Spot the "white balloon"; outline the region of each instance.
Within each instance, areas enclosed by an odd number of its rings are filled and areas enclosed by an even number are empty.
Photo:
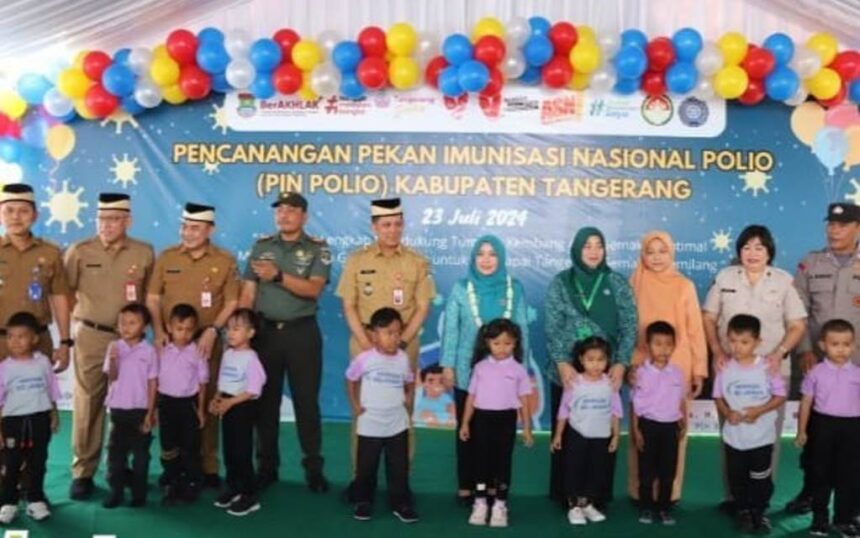
[[[595,71],[594,71],[591,77],[589,87],[592,90],[599,93],[607,93],[611,91],[617,82],[617,76],[613,67],[609,64],[606,64]]]
[[[798,88],[798,89],[793,96],[783,102],[790,106],[798,106],[806,101],[808,97],[809,93],[802,83]]]
[[[133,48],[130,52],[128,58],[128,66],[135,74],[142,75],[148,73],[153,56],[151,50],[144,48]]]
[[[237,29],[228,33],[225,38],[224,45],[227,52],[232,60],[247,58],[252,42],[250,35],[245,30]]]
[[[339,69],[330,62],[325,62],[317,66],[312,70],[310,80],[310,87],[314,92],[323,97],[330,97],[338,94],[341,82],[341,74]]]
[[[71,66],[70,62],[60,59],[52,62],[45,71],[44,75],[52,84],[56,85],[60,74]]]
[[[432,59],[440,54],[440,41],[436,34],[429,32],[422,32],[418,34],[418,41],[414,57],[422,72],[426,66]]]
[[[695,66],[701,75],[705,77],[709,77],[717,73],[723,67],[724,61],[722,53],[718,46],[711,42],[706,42],[694,61]]]
[[[695,98],[702,100],[708,100],[714,98],[715,93],[711,79],[701,76],[696,86],[691,93]]]
[[[316,41],[319,45],[322,52],[322,60],[325,61],[331,58],[331,55],[334,48],[342,39],[341,35],[336,30],[324,30],[318,34]]]
[[[48,113],[55,117],[63,117],[70,113],[73,109],[73,103],[59,92],[56,88],[52,88],[46,92],[43,98],[43,106]]]
[[[804,46],[798,46],[789,64],[789,65],[798,75],[802,79],[806,79],[811,77],[821,69],[822,65],[820,56],[816,53]]]
[[[242,58],[238,58],[230,62],[226,68],[225,77],[228,83],[236,89],[247,89],[253,81],[256,75],[256,70],[249,60]]]
[[[602,57],[606,59],[612,59],[620,48],[620,39],[617,32],[606,31],[598,33],[598,43],[601,49]]]
[[[506,80],[507,79],[516,79],[523,75],[527,66],[523,53],[518,49],[511,50],[508,50],[507,56],[501,61],[500,69]]]
[[[137,103],[146,108],[153,108],[158,106],[162,100],[162,93],[160,88],[152,81],[148,79],[142,78],[137,83],[134,93],[134,98]]]
[[[505,38],[508,43],[517,47],[522,47],[531,35],[531,28],[527,19],[523,17],[513,17],[507,22],[506,29]]]

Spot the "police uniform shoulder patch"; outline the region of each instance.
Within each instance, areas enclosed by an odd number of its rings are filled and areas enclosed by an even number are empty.
[[[320,261],[325,265],[330,265],[333,261],[331,249],[327,246],[322,246],[320,249]]]
[[[269,241],[273,240],[275,236],[272,234],[268,234],[270,235],[263,235],[259,237],[256,241],[256,243],[260,243]]]
[[[307,237],[312,243],[320,244],[322,245],[327,243],[325,239],[324,238],[311,235],[308,234]]]

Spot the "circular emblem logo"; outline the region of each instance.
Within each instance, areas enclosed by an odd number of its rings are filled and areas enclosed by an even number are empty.
[[[698,127],[704,124],[707,120],[709,116],[709,110],[706,102],[694,97],[687,97],[679,106],[679,117],[682,123],[689,127]]]
[[[648,123],[654,126],[661,126],[667,124],[672,118],[674,111],[674,106],[670,98],[664,94],[659,96],[649,96],[644,99],[641,108],[641,113],[644,120]]]

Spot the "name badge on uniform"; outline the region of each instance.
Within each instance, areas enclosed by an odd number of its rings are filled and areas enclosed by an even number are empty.
[[[129,302],[134,302],[138,301],[137,286],[133,281],[130,281],[125,284],[125,300]]]
[[[32,277],[31,281],[28,286],[28,296],[29,300],[34,301],[40,301],[43,296],[43,289],[41,283],[39,282],[40,268],[41,267],[37,266],[32,269]]]
[[[404,303],[404,290],[401,288],[395,288],[393,291],[393,304],[396,306],[402,306]]]
[[[201,308],[212,308],[212,296],[211,292],[207,290],[201,293]]]

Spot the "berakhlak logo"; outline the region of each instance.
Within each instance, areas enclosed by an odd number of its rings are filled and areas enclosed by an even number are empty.
[[[644,99],[641,106],[641,113],[644,120],[648,123],[654,126],[661,126],[667,124],[673,116],[674,112],[674,106],[670,98],[664,94],[657,96],[649,96]]]
[[[707,122],[709,115],[709,108],[705,101],[692,97],[688,97],[683,100],[679,106],[679,118],[684,125],[690,127],[699,127]]]
[[[257,110],[255,97],[251,93],[243,92],[238,94],[238,103],[237,112],[240,117],[245,118],[249,118],[255,115]]]

